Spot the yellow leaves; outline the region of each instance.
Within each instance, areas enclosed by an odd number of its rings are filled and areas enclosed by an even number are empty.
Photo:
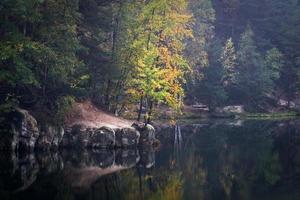
[[[136,36],[129,46],[133,53],[129,62],[132,67],[131,79],[128,83],[127,94],[137,99],[137,97],[146,97],[157,103],[162,102],[175,109],[179,109],[181,105],[181,98],[184,94],[181,84],[184,82],[183,76],[189,69],[187,62],[182,55],[184,46],[183,39],[188,37],[192,37],[192,32],[190,27],[191,15],[187,11],[187,0],[154,0],[146,2],[140,13],[135,17],[139,24],[136,30]]]
[[[126,94],[132,97],[134,99],[132,100],[137,100],[142,96],[142,92],[137,91],[135,88],[130,88],[126,90]]]
[[[15,47],[18,52],[22,52],[24,48],[24,45],[21,43],[17,44],[16,43]]]
[[[170,58],[169,51],[168,53],[168,48],[164,47],[160,47],[159,50],[160,54],[159,58],[160,58],[161,65],[165,67],[166,68],[167,68],[171,67]]]

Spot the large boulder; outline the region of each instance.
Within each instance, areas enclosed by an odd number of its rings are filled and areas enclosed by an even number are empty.
[[[127,127],[129,128],[124,128],[116,130],[116,146],[119,147],[124,147],[137,146],[139,142],[140,136],[140,134],[135,128],[131,127]]]
[[[92,147],[93,143],[92,139],[91,139],[95,132],[96,132],[97,128],[87,128],[84,134],[82,136],[81,134],[81,139],[83,147],[90,148],[88,147]]]
[[[59,146],[61,142],[65,132],[63,128],[62,127],[58,127],[57,129],[56,127],[56,133],[53,138],[52,144],[52,148],[53,148],[57,149]]]
[[[0,131],[1,136],[0,143],[0,151],[5,151],[12,152],[18,149],[19,143],[19,136],[20,132],[19,127],[18,129],[14,123],[11,124],[7,126],[9,128],[3,127],[1,127],[2,124],[0,124]]]
[[[93,148],[110,148],[115,146],[115,132],[112,128],[103,126],[105,127],[103,127],[100,128],[95,130],[92,134],[90,138],[90,146]]]
[[[66,132],[63,136],[61,143],[61,146],[66,148],[79,147],[79,148],[84,147],[85,142],[85,138],[82,136],[84,136],[86,131],[85,127],[79,124],[77,124],[73,126],[68,130]]]
[[[42,150],[58,149],[60,142],[61,142],[64,135],[64,129],[61,127],[47,126],[44,131],[41,132],[37,142],[36,147],[37,149]]]
[[[141,145],[152,145],[156,142],[155,133],[155,129],[152,125],[148,124],[144,125],[146,124],[139,123],[135,123],[131,126],[133,127],[140,132],[140,136],[139,143]]]
[[[21,114],[21,123],[19,127],[16,127],[15,132],[16,133],[18,133],[18,146],[20,150],[25,151],[30,151],[34,150],[35,145],[37,140],[39,136],[39,130],[37,124],[37,122],[33,116],[29,114],[29,112],[25,110],[17,108],[17,112]]]

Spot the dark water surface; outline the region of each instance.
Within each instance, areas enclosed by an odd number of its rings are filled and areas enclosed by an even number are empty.
[[[300,122],[295,120],[285,121],[239,121],[225,122],[221,121],[195,122],[162,129],[159,133],[162,144],[158,151],[150,148],[134,150],[63,151],[55,153],[39,153],[24,155],[19,155],[1,152],[0,157],[0,199],[37,199],[41,200],[54,199],[155,199],[171,200],[173,199],[200,200],[245,199],[264,200],[292,200],[300,199]]]

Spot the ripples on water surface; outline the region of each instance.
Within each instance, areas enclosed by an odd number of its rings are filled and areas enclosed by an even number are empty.
[[[162,144],[160,149],[156,151],[152,149],[126,150],[70,151],[65,151],[54,153],[39,153],[24,155],[19,155],[1,152],[0,159],[0,199],[92,199],[184,199],[188,200],[252,199],[258,200],[277,199],[289,200],[300,199],[300,121],[237,121],[227,122],[215,121],[190,123],[162,129],[159,134]]]

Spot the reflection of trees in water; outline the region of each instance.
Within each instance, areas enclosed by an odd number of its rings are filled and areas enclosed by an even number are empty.
[[[180,162],[182,148],[182,142],[183,144],[182,138],[181,129],[180,125],[175,125],[174,136],[174,142],[173,159],[173,164],[179,166],[180,166],[181,163]]]
[[[185,150],[183,157],[184,166],[182,166],[186,188],[184,193],[185,199],[189,199],[193,198],[200,199],[204,196],[208,199],[244,199],[261,195],[265,193],[280,184],[284,179],[286,170],[283,166],[285,162],[281,157],[289,157],[290,162],[294,162],[296,157],[292,154],[299,151],[299,142],[297,143],[295,139],[288,139],[288,135],[287,130],[278,128],[281,124],[272,122],[268,123],[251,122],[247,122],[243,127],[229,127],[223,125],[201,129],[193,138],[188,151]],[[299,165],[291,164],[294,168],[290,172],[295,175],[300,167]],[[186,128],[182,127],[185,132],[183,135],[193,132],[191,127]],[[285,141],[290,141],[280,149],[280,145],[275,143],[279,142],[281,143]],[[295,127],[291,134],[297,135]],[[295,151],[284,152],[291,148]],[[285,136],[281,139],[279,135]],[[197,185],[198,189],[192,186]]]
[[[264,122],[245,122],[243,126],[238,127],[222,125],[206,126],[202,128],[196,127],[196,132],[192,126],[181,126],[181,139],[179,140],[179,131],[178,127],[173,129],[174,137],[173,144],[169,150],[169,154],[166,153],[166,149],[161,150],[164,155],[155,167],[138,166],[133,170],[128,170],[118,173],[120,180],[120,192],[124,199],[235,199],[267,199],[270,194],[274,200],[277,194],[272,192],[277,188],[287,184],[288,180],[295,184],[299,178],[299,158],[299,137],[298,128],[294,128],[290,123]],[[288,198],[289,192],[285,192],[277,195],[284,199]],[[287,191],[291,190],[293,191],[292,187],[287,186]]]

